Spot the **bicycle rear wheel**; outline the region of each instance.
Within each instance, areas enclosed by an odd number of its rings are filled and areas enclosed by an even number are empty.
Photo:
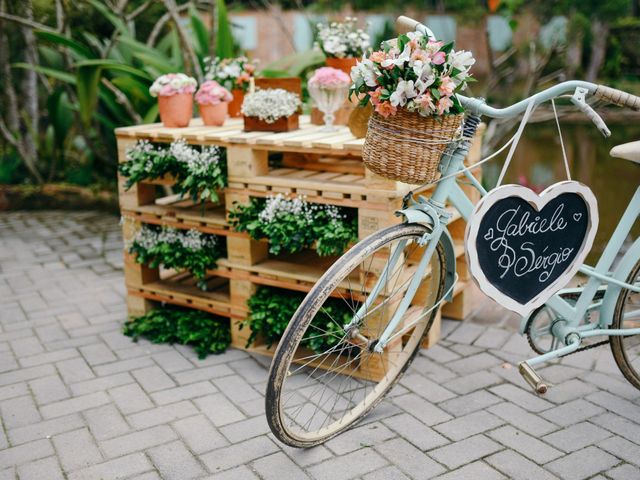
[[[424,226],[415,224],[401,224],[378,232],[359,242],[340,258],[321,278],[308,294],[295,313],[277,348],[270,370],[266,394],[266,411],[268,422],[274,435],[285,444],[296,447],[309,447],[322,443],[353,425],[379,403],[408,367],[420,347],[422,339],[429,330],[438,310],[433,307],[443,295],[446,262],[442,245],[438,243],[412,304],[381,353],[373,351],[377,340],[391,319],[404,295],[425,249],[417,243],[429,230]],[[346,329],[358,310],[374,292],[376,282],[386,271],[388,282],[355,323]],[[387,261],[391,256],[398,259],[392,269]]]

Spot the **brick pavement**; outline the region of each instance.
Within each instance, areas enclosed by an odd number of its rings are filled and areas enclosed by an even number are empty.
[[[264,418],[263,397],[268,360],[234,350],[199,361],[189,348],[133,342],[119,333],[125,314],[120,235],[116,217],[95,213],[0,213],[0,479],[194,479],[381,479],[434,478],[450,480],[535,479],[640,479],[640,393],[622,380],[607,348],[571,356],[542,370],[546,379],[557,384],[544,399],[532,395],[511,364],[529,355],[528,347],[514,332],[515,318],[488,303],[467,323],[444,322],[444,340],[431,350],[423,351],[392,395],[359,427],[319,447],[304,451],[283,447],[270,435]]]

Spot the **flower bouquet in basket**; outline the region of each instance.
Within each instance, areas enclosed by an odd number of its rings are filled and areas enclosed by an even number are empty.
[[[350,93],[362,96],[361,105],[372,104],[374,112],[370,120],[363,150],[363,159],[366,166],[374,172],[385,177],[413,184],[428,183],[436,180],[441,155],[460,130],[464,110],[457,98],[456,93],[466,88],[468,82],[473,81],[468,69],[476,62],[469,51],[453,51],[453,44],[431,40],[420,32],[411,32],[400,36],[395,40],[384,42],[381,49],[373,52],[354,67],[351,73],[353,84]]]
[[[165,127],[187,127],[193,114],[193,95],[197,86],[197,80],[182,73],[171,73],[160,76],[156,79],[149,90],[151,96],[158,97],[158,101],[160,117]]]
[[[207,65],[205,69],[205,76],[206,80],[213,80],[217,82],[222,86],[231,91],[233,98],[229,105],[229,115],[232,117],[239,117],[244,95],[249,89],[251,79],[255,74],[257,62],[249,60],[248,57],[242,57],[222,59],[218,57],[204,59]]]
[[[318,28],[316,46],[325,54],[327,66],[343,70],[347,75],[356,63],[367,51],[370,45],[370,39],[368,34],[364,30],[357,27],[357,18],[347,16],[343,22],[332,22],[328,24],[317,24]]]
[[[258,90],[245,96],[241,111],[244,116],[244,127],[245,131],[264,131],[283,132],[297,129],[299,126],[299,112],[301,105],[300,95],[280,88],[275,89],[266,89]]]

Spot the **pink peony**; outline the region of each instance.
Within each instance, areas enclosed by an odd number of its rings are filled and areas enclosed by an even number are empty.
[[[233,95],[216,81],[211,80],[203,83],[195,96],[196,101],[200,104],[209,105],[216,105],[225,102],[229,102],[233,100]]]
[[[335,88],[351,84],[350,76],[341,70],[330,67],[323,67],[316,70],[308,83],[325,88]]]
[[[375,107],[375,111],[386,118],[390,116],[391,115],[395,115],[397,111],[397,107],[393,106],[390,102],[386,101],[385,102],[381,102],[376,105]]]

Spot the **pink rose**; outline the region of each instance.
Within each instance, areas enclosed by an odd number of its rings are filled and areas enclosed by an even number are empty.
[[[216,81],[211,80],[203,83],[195,96],[196,101],[200,104],[211,105],[216,105],[225,102],[225,103],[229,102],[233,99],[233,95],[226,89],[217,83]]]
[[[309,84],[315,85],[326,88],[336,88],[342,86],[351,85],[351,77],[341,70],[329,67],[323,67],[316,70],[313,75],[309,80]]]

